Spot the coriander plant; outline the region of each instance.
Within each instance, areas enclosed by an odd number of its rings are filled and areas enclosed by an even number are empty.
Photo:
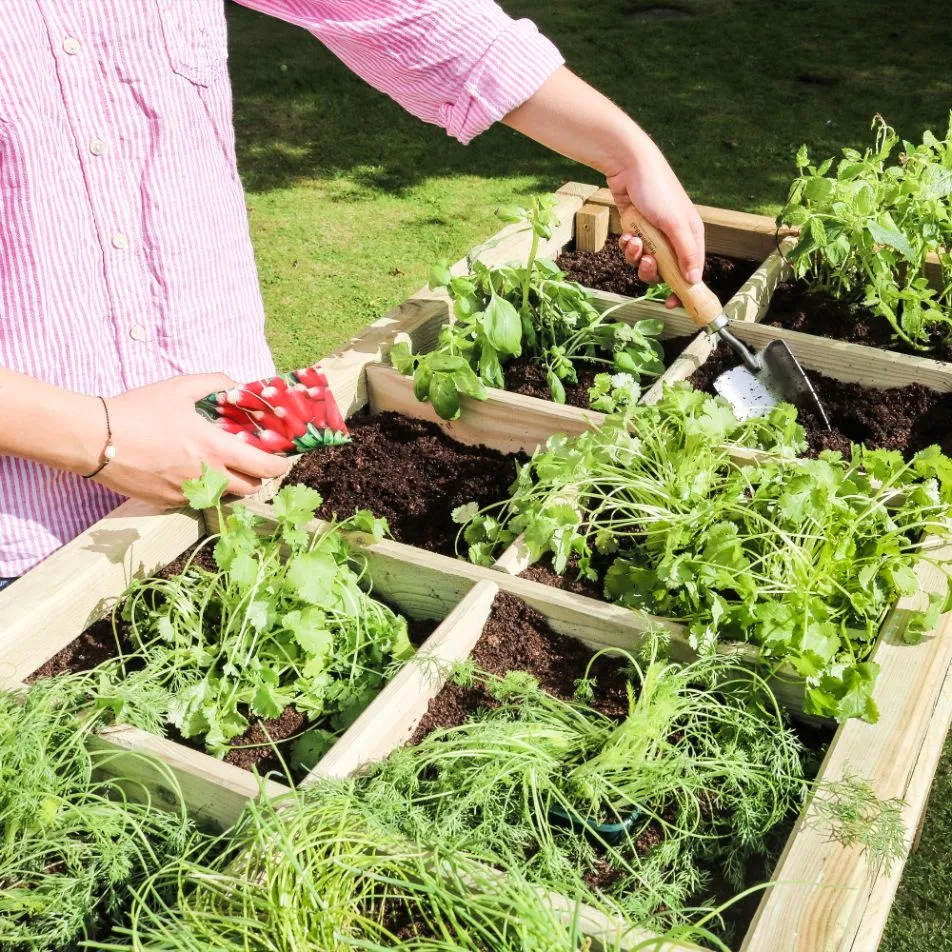
[[[274,499],[274,531],[261,532],[261,520],[237,504],[226,517],[220,505],[227,478],[206,468],[201,478],[184,485],[187,498],[195,508],[217,507],[222,531],[201,544],[212,549],[213,568],[202,568],[195,550],[180,575],[134,582],[120,607],[126,635],[120,641],[125,671],[144,666],[173,696],[166,716],[187,737],[203,737],[208,750],[222,757],[229,749],[229,741],[246,730],[251,718],[277,718],[290,704],[323,726],[301,737],[294,760],[310,767],[335,733],[347,727],[380,689],[390,670],[412,654],[405,619],[368,595],[340,531],[353,527],[380,534],[386,526],[365,511],[323,533],[309,533],[305,528],[322,502],[319,493],[300,484],[283,487]]]
[[[640,378],[657,375],[664,371],[663,350],[657,338],[663,329],[662,321],[649,319],[630,324],[608,320],[615,307],[600,313],[591,302],[591,292],[576,283],[570,282],[552,261],[538,258],[539,241],[550,237],[555,223],[552,198],[534,198],[530,208],[506,207],[497,213],[505,222],[524,223],[532,232],[531,250],[525,266],[508,265],[491,268],[470,258],[471,274],[454,278],[446,261],[438,263],[431,272],[430,287],[446,289],[452,300],[451,320],[441,329],[437,348],[425,354],[412,354],[409,345],[400,341],[390,350],[393,368],[413,377],[416,398],[430,401],[441,418],[456,419],[460,414],[459,394],[485,400],[486,386],[505,388],[504,364],[523,355],[544,368],[553,401],[565,403],[565,383],[578,383],[577,364],[583,361],[624,376],[622,402],[637,398]],[[668,292],[661,284],[649,291],[645,298],[663,299]]]
[[[556,571],[564,574],[572,557],[577,557],[581,576],[602,582],[606,596],[622,605],[687,622],[692,644],[701,650],[725,638],[755,643],[768,670],[784,668],[806,682],[806,712],[828,717],[877,719],[872,693],[878,667],[868,659],[887,611],[901,597],[918,593],[917,567],[933,563],[948,578],[948,566],[935,555],[935,540],[948,540],[951,531],[952,463],[933,446],[906,462],[898,452],[854,447],[851,462],[828,450],[815,460],[796,457],[803,435],[790,405],[776,407],[767,418],[738,423],[726,401],[675,384],[655,407],[638,406],[577,437],[554,436],[519,471],[510,500],[478,513],[473,505],[457,511],[471,560],[482,563],[521,534],[533,560],[550,557]],[[925,611],[911,613],[904,635],[914,641],[933,628],[948,605],[947,593],[931,593]],[[771,450],[756,466],[742,465],[731,457],[730,444]]]

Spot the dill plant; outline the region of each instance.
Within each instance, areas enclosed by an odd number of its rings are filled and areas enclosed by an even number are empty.
[[[16,950],[73,950],[84,939],[95,937],[124,915],[134,891],[147,877],[184,854],[193,832],[182,810],[170,812],[148,802],[148,791],[131,779],[103,777],[97,770],[106,767],[113,754],[87,750],[88,736],[111,720],[112,711],[121,711],[126,722],[153,729],[164,699],[154,685],[139,676],[111,689],[107,697],[98,697],[96,678],[75,675],[39,680],[23,694],[0,693],[0,946]],[[176,779],[169,771],[162,781],[169,790],[177,791]],[[124,763],[137,755],[123,751]]]
[[[748,857],[769,854],[769,835],[799,806],[808,787],[801,765],[801,747],[762,681],[713,654],[686,665],[670,662],[658,637],[650,639],[644,657],[621,656],[629,665],[628,714],[618,722],[581,701],[567,702],[546,694],[525,671],[499,677],[464,668],[455,673],[462,682],[477,677],[496,702],[461,725],[434,730],[417,745],[396,752],[361,781],[362,794],[375,812],[414,839],[436,829],[447,848],[492,857],[502,868],[519,870],[528,878],[554,890],[612,904],[629,921],[662,931],[711,911],[694,908],[694,900],[709,884],[708,870],[714,866],[739,890]],[[635,817],[621,837],[563,827],[555,815],[616,824]],[[598,686],[586,680],[581,686],[583,697]]]
[[[450,852],[438,837],[428,836],[414,843],[380,820],[347,782],[323,781],[277,800],[265,796],[247,808],[237,826],[217,842],[156,875],[140,893],[130,924],[94,948],[113,951],[149,949],[157,952],[203,952],[210,947],[228,952],[289,952],[305,949],[339,952],[401,948],[425,952],[584,952],[591,947],[570,907],[567,923],[543,894],[516,873],[504,876],[470,857]],[[602,946],[608,952],[619,952],[623,946],[609,941]]]

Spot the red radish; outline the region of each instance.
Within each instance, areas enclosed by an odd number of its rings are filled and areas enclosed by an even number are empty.
[[[266,450],[273,453],[284,453],[293,452],[295,449],[294,443],[283,435],[270,429],[265,429],[258,434],[257,438]]]

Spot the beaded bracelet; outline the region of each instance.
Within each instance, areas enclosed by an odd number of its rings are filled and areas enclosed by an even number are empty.
[[[108,406],[103,396],[99,395],[98,398],[101,402],[103,406],[105,414],[107,433],[107,439],[101,455],[101,461],[97,468],[91,473],[82,477],[85,479],[91,479],[100,473],[110,461],[114,459],[116,454],[116,449],[112,439],[112,432]]]

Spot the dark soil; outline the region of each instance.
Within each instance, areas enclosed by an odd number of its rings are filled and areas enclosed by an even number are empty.
[[[533,564],[519,573],[519,577],[595,599],[601,601],[605,601],[602,583],[583,578],[578,578],[577,563],[577,557],[570,560],[564,575],[559,575],[552,566],[551,561],[548,557],[542,561]]]
[[[512,670],[531,672],[545,691],[564,700],[572,700],[577,680],[583,678],[593,653],[580,642],[551,631],[543,616],[513,596],[501,592],[496,598],[490,617],[470,657],[480,670],[501,676]],[[465,687],[449,682],[431,702],[410,743],[415,745],[434,730],[463,724],[480,707],[493,707],[495,702],[481,686]],[[626,678],[617,659],[605,656],[592,665],[592,676],[598,681],[592,706],[607,716],[621,718],[627,714]]]
[[[906,458],[935,443],[946,453],[952,452],[952,394],[938,393],[919,384],[887,389],[870,388],[854,383],[845,383],[808,369],[807,373],[829,419],[833,431],[826,431],[815,416],[807,410],[800,410],[800,420],[806,429],[811,456],[825,449],[840,450],[848,459],[851,443],[900,451]],[[717,345],[709,359],[688,379],[695,388],[713,393],[713,381],[723,372],[740,362],[727,344]]]
[[[648,286],[638,278],[636,270],[626,260],[618,244],[618,236],[610,235],[606,244],[600,252],[566,251],[556,259],[556,263],[567,275],[569,279],[591,288],[634,297],[645,294]],[[756,262],[711,254],[705,261],[704,280],[723,303],[727,302],[753,273],[757,266]]]
[[[527,396],[551,401],[551,394],[546,378],[546,369],[529,358],[524,357],[509,362],[503,367],[507,391]],[[576,364],[577,383],[573,384],[564,381],[567,405],[587,409],[589,405],[589,388],[593,386],[595,374],[611,369],[610,365],[601,365],[581,361]]]
[[[118,656],[117,635],[122,643],[127,644],[127,626],[119,620],[115,634],[111,612],[110,615],[93,623],[82,633],[31,674],[26,680],[28,684],[42,678],[55,676],[62,673],[88,671],[102,663]],[[209,570],[215,569],[211,546],[205,545],[200,550],[197,542],[159,571],[155,576],[165,579],[181,574],[190,558],[199,549],[193,560],[195,564]]]
[[[117,656],[117,647],[111,619],[106,618],[94,623],[75,639],[67,645],[25,679],[28,684],[44,678],[51,677],[67,672],[87,671],[112,658]]]
[[[541,399],[551,401],[551,393],[547,382],[545,369],[530,359],[523,357],[505,364],[504,373],[507,391]],[[585,409],[589,409],[589,390],[593,385],[596,374],[603,372],[614,372],[611,364],[597,364],[580,360],[576,365],[577,384],[564,383],[567,405]],[[693,339],[692,334],[659,340],[664,351],[664,365],[668,367]],[[652,383],[650,378],[641,382],[645,388]]]
[[[483,446],[470,446],[453,441],[435,424],[389,412],[348,420],[353,443],[324,448],[305,455],[292,471],[292,479],[317,489],[325,500],[317,515],[325,519],[351,517],[358,509],[369,509],[377,516],[386,518],[396,541],[453,556],[459,527],[452,522],[451,513],[458,506],[475,500],[481,507],[504,497],[516,474],[517,454],[504,454]]]
[[[773,295],[768,313],[763,323],[814,335],[945,361],[952,361],[952,342],[943,340],[936,331],[933,335],[933,351],[919,351],[896,338],[888,321],[864,308],[839,301],[827,293],[810,291],[806,281],[795,281],[780,285]]]

